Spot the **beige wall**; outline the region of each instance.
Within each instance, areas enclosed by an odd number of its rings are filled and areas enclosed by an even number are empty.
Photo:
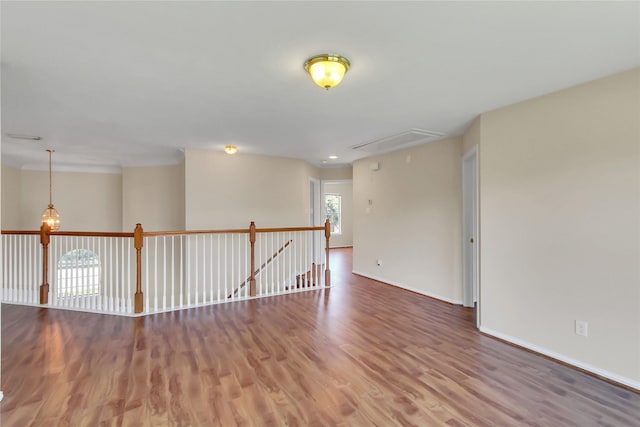
[[[258,227],[309,226],[309,178],[319,178],[318,169],[303,161],[294,159],[240,154],[232,156],[216,152],[200,150],[185,150],[185,223],[187,229],[246,228],[253,219]]]
[[[141,223],[146,231],[152,231],[183,230],[185,225],[184,214],[184,199],[185,195],[184,176],[184,162],[179,165],[156,166],[150,167],[134,167],[124,168],[122,173],[123,225],[125,231],[133,230],[136,223]]]
[[[464,155],[480,143],[481,139],[481,115],[475,119],[467,129],[463,136],[463,147],[462,151]]]
[[[341,225],[342,227],[341,234],[332,234],[330,241],[330,247],[345,247],[353,245],[353,185],[351,181],[325,182],[323,180],[323,194],[339,194],[341,197]]]
[[[218,153],[195,150],[185,156],[185,162],[179,165],[124,168],[122,174],[60,172],[54,170],[53,177],[54,190],[53,201],[62,218],[62,229],[73,231],[131,231],[138,221],[149,231],[204,228],[246,227],[252,219],[262,227],[309,226],[309,179],[320,177],[318,169],[301,160],[263,156],[238,155],[233,157]],[[41,215],[48,201],[48,172],[25,170],[5,167],[3,173],[2,209],[5,214],[3,228],[39,229]]]
[[[490,112],[482,115],[480,158],[481,234],[481,324],[483,330],[547,353],[640,388],[640,104],[640,68]],[[589,337],[574,334],[574,320],[588,321]]]
[[[20,229],[21,218],[20,214],[21,196],[21,170],[12,167],[2,166],[2,198],[3,202],[1,207],[2,211],[1,215],[2,219],[2,229],[7,230],[15,230]]]
[[[347,167],[335,168],[319,168],[320,176],[320,180],[351,180],[353,176],[353,170],[351,166]]]
[[[460,303],[462,295],[461,280],[461,171],[462,138],[452,138],[421,145],[383,155],[355,161],[353,168],[354,220],[354,243],[353,266],[354,272],[407,288],[448,301]],[[381,168],[377,171],[370,170],[370,163],[378,161]],[[383,266],[376,266],[376,259],[381,259]]]
[[[122,199],[121,195],[122,179],[121,174],[65,172],[53,171],[53,202],[61,217],[61,229],[69,231],[120,231],[122,227]],[[39,229],[41,222],[41,216],[49,201],[49,184],[48,171],[21,170],[20,211],[20,229]],[[2,205],[12,202],[7,195],[3,194]]]

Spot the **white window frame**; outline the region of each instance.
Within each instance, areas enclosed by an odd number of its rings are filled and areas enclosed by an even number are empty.
[[[333,231],[333,228],[331,233],[335,235],[342,235],[342,195],[338,193],[324,193],[324,215],[326,219],[328,217],[327,212],[327,208],[328,204],[327,201],[327,197],[338,197],[338,231]]]

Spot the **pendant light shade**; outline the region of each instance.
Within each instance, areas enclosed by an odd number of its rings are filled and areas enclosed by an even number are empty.
[[[321,54],[308,59],[304,65],[305,70],[309,73],[313,81],[319,86],[327,89],[337,86],[342,80],[346,72],[350,67],[350,62],[342,56],[330,54]]]
[[[42,218],[42,223],[45,224],[46,223],[51,231],[57,231],[60,227],[60,216],[58,212],[55,208],[52,202],[52,176],[51,157],[54,150],[46,150],[49,154],[49,192],[50,198],[48,206],[43,213]]]
[[[49,204],[47,208],[44,212],[42,216],[42,223],[46,223],[49,227],[50,231],[57,231],[60,226],[60,216],[53,204]]]

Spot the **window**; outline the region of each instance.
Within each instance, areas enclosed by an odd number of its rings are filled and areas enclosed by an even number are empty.
[[[331,225],[331,234],[341,234],[341,195],[337,194],[325,194],[325,217],[330,221]]]
[[[100,261],[97,255],[92,251],[85,249],[75,249],[68,252],[60,258],[58,263],[57,278],[57,297],[81,296],[85,296],[98,294],[100,290]]]

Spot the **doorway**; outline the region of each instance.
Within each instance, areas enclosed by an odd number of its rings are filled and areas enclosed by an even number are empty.
[[[463,303],[465,307],[472,307],[476,308],[476,327],[480,326],[480,319],[478,267],[479,244],[478,221],[478,191],[477,146],[463,156],[462,163],[462,188],[463,210],[462,244],[463,250]]]
[[[310,178],[309,185],[309,226],[314,227],[321,226],[321,210],[322,212],[321,197],[320,180],[314,178]],[[321,263],[323,253],[322,248],[322,240],[317,232],[314,231],[311,244],[312,255],[315,263]]]

